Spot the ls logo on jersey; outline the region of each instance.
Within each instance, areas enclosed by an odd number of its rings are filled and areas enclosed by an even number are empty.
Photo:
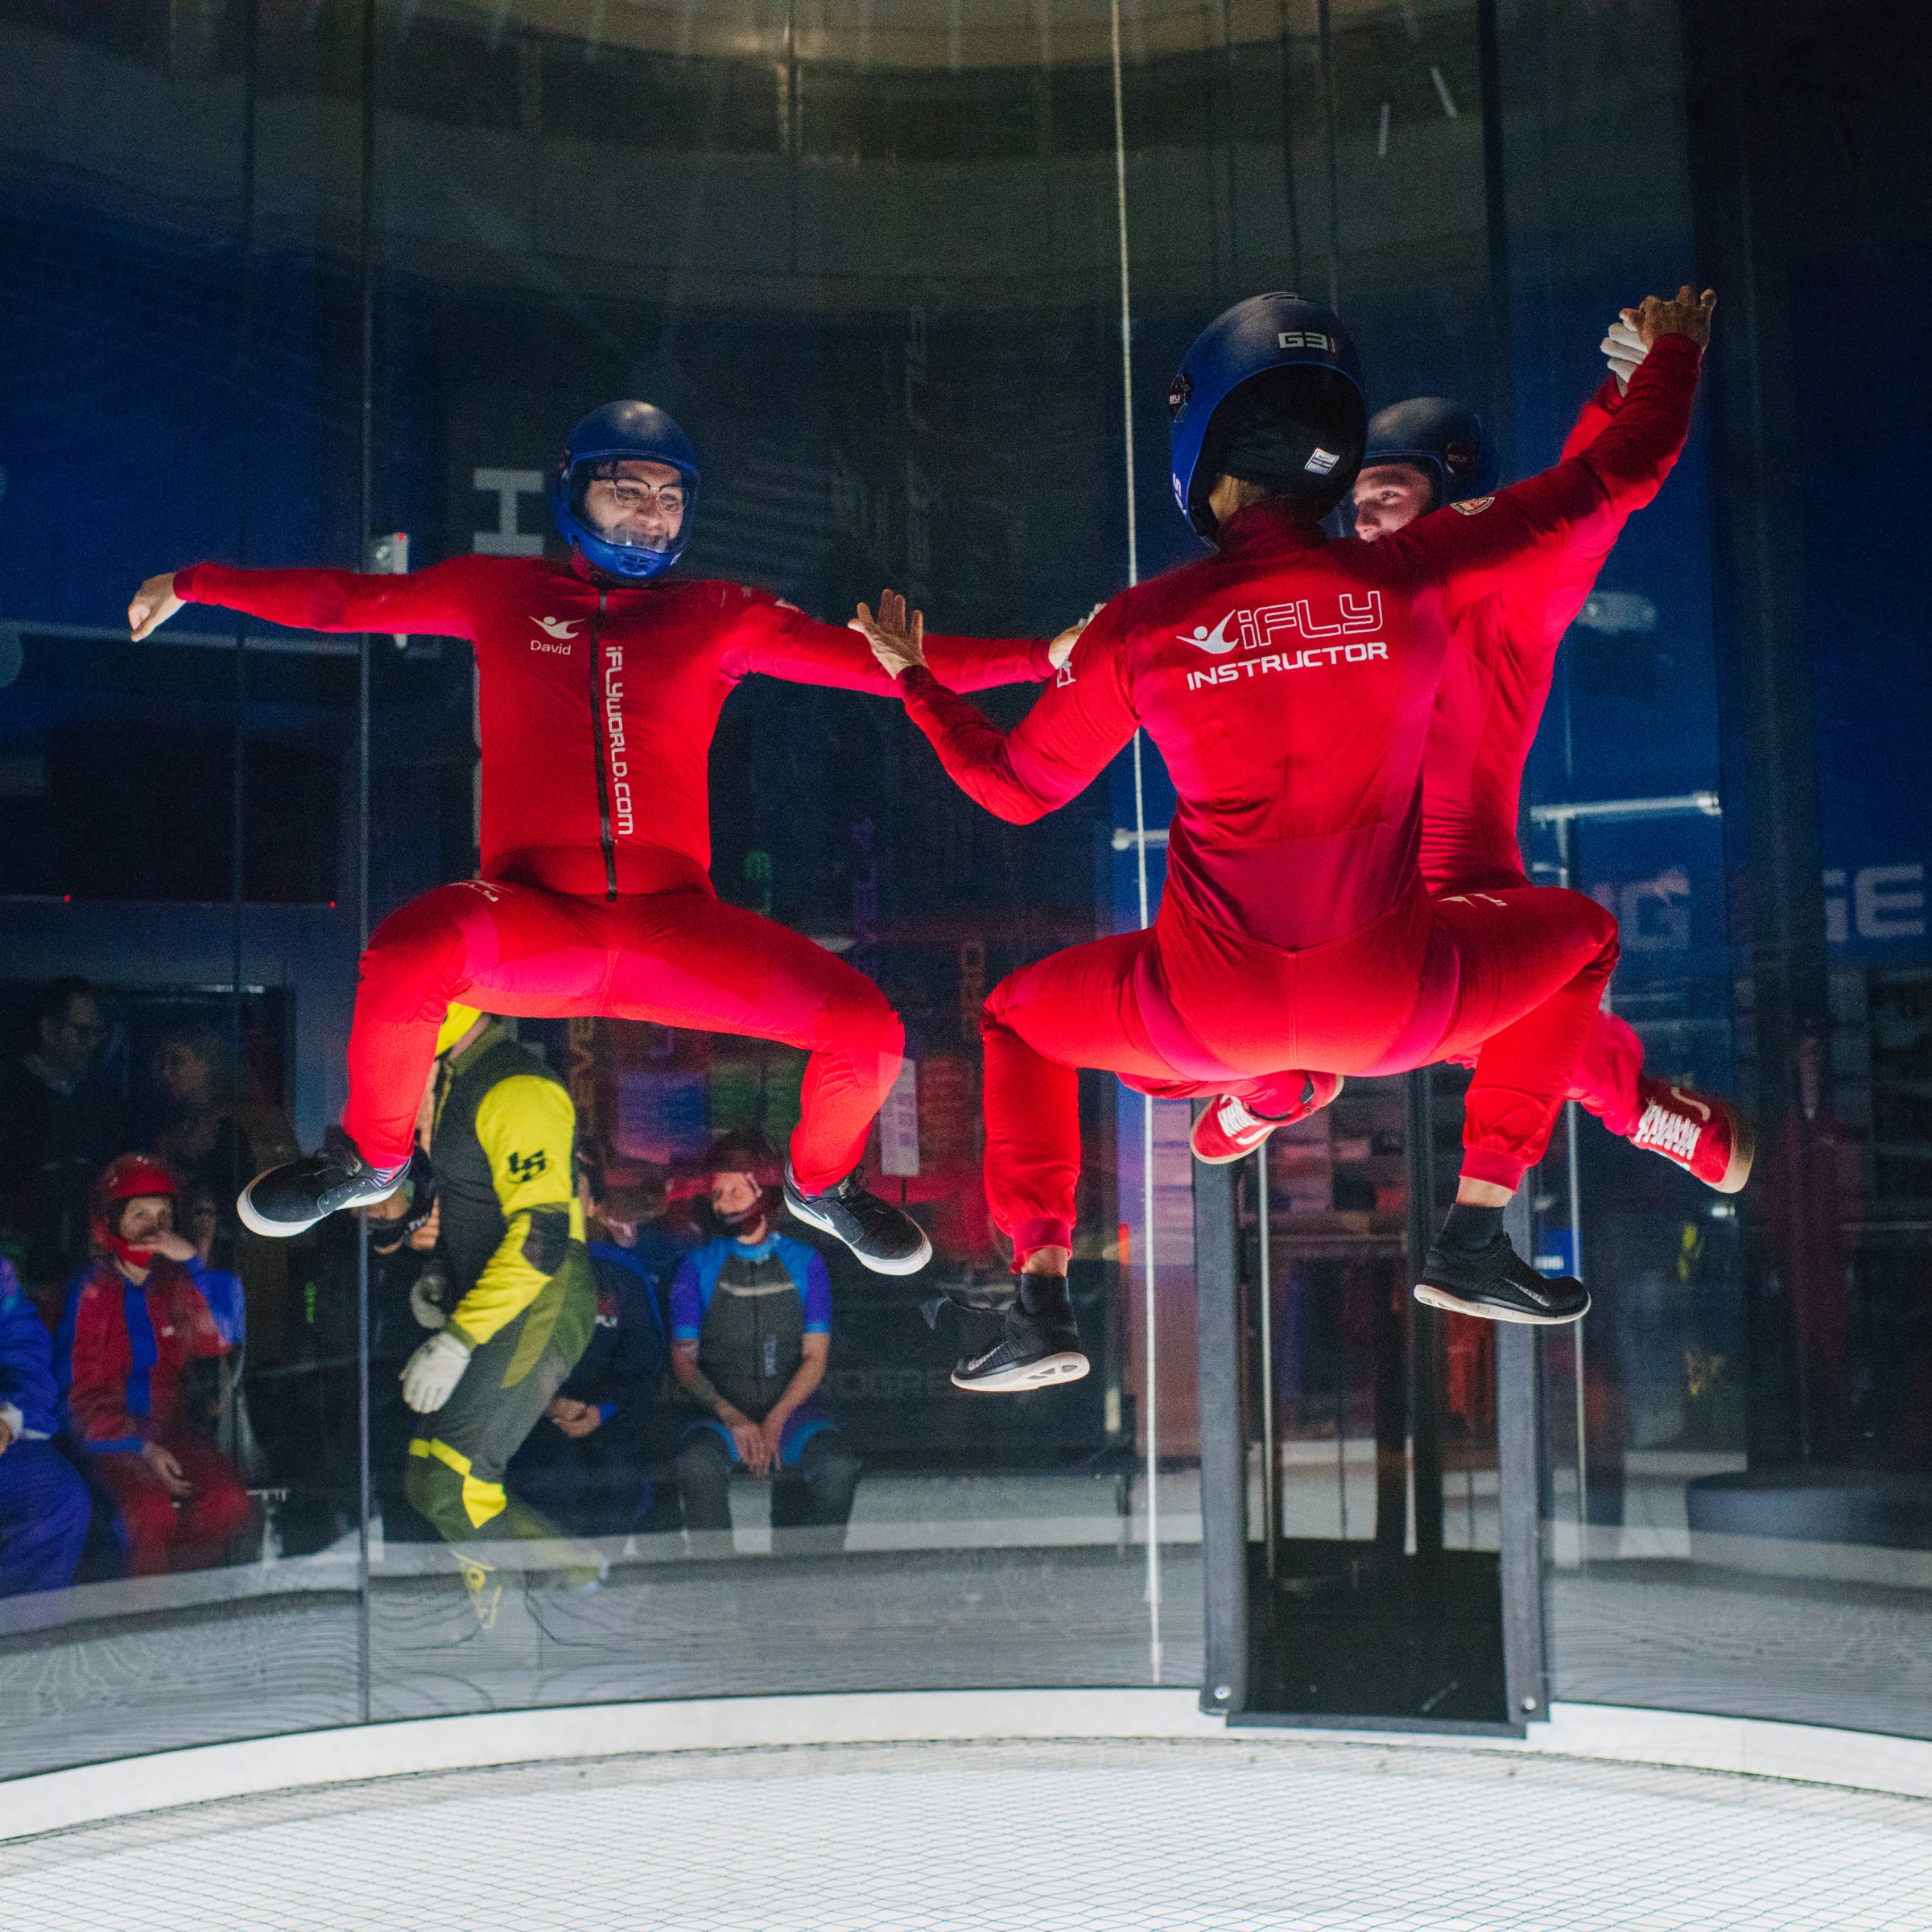
[[[1212,630],[1202,624],[1177,637],[1212,656],[1223,656],[1239,650],[1266,654],[1187,675],[1189,690],[1275,671],[1298,671],[1387,659],[1386,643],[1379,640],[1305,646],[1298,650],[1269,649],[1290,632],[1305,639],[1348,635],[1381,630],[1384,616],[1380,592],[1373,588],[1360,597],[1344,592],[1335,601],[1335,622],[1317,621],[1309,599],[1228,612]]]
[[[513,1179],[519,1183],[528,1182],[544,1174],[547,1169],[547,1156],[545,1150],[540,1149],[534,1154],[527,1155],[514,1151],[508,1156],[507,1165]]]
[[[532,620],[547,638],[530,640],[530,648],[535,652],[569,655],[571,648],[568,640],[576,637],[581,621],[566,621],[548,617],[539,617]]]

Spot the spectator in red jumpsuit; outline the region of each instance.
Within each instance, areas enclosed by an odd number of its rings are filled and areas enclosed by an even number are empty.
[[[514,1017],[597,1013],[782,1041],[811,1053],[784,1186],[794,1214],[846,1242],[876,1272],[911,1274],[931,1253],[917,1223],[864,1189],[857,1170],[870,1123],[902,1063],[902,1025],[877,986],[804,935],[717,899],[711,883],[707,759],[722,704],[748,673],[884,693],[891,683],[859,636],[814,621],[768,593],[725,583],[664,577],[685,546],[700,481],[696,455],[674,421],[648,404],[608,404],[579,423],[553,474],[551,505],[570,561],[463,555],[410,576],[367,576],[335,570],[240,570],[205,564],[143,584],[129,611],[137,639],[189,601],[328,632],[430,633],[469,638],[477,652],[482,774],[481,875],[423,895],[383,922],[364,955],[349,1052],[349,1094],[340,1129],[321,1153],[260,1174],[241,1196],[241,1218],[258,1234],[295,1235],[329,1212],[384,1199],[410,1157],[415,1116],[444,1014],[459,1001]],[[948,640],[935,655],[940,673],[967,689],[1038,679],[1050,668],[1045,642]]]
[[[1432,896],[1521,888],[1530,883],[1516,842],[1523,774],[1552,682],[1557,650],[1631,514],[1648,498],[1640,489],[1581,522],[1560,542],[1533,553],[1496,589],[1449,609],[1453,642],[1437,696],[1425,757],[1421,869]],[[1614,1133],[1662,1156],[1723,1193],[1739,1191],[1751,1172],[1755,1140],[1748,1119],[1730,1103],[1644,1074],[1642,1043],[1627,1021],[1600,1010],[1569,1094]],[[1367,457],[1353,491],[1356,535],[1371,543],[1402,529],[1419,515],[1492,489],[1495,464],[1474,412],[1443,398],[1418,398],[1382,411],[1368,425]],[[1591,446],[1620,409],[1629,377],[1648,352],[1624,310],[1603,343],[1612,371],[1583,410],[1563,449],[1566,459]],[[1195,1153],[1208,1162],[1238,1159],[1260,1145],[1281,1121],[1257,1114],[1236,1096],[1221,1096],[1201,1115],[1193,1128]]]
[[[70,1279],[56,1344],[56,1369],[67,1426],[88,1473],[118,1507],[130,1575],[205,1567],[220,1561],[225,1545],[249,1525],[250,1503],[237,1475],[190,1413],[193,1400],[184,1385],[192,1362],[221,1356],[226,1348],[209,1307],[195,1282],[201,1264],[196,1248],[173,1228],[176,1183],[164,1168],[138,1154],[113,1161],[95,1184],[91,1216],[95,1257]]]
[[[1365,445],[1365,417],[1352,350],[1328,312],[1285,296],[1255,297],[1222,316],[1191,348],[1171,392],[1176,498],[1221,551],[1115,597],[1086,628],[1059,676],[1016,729],[1003,733],[931,677],[897,605],[869,624],[875,649],[951,775],[989,810],[1023,823],[1072,799],[1145,725],[1161,750],[1179,794],[1163,900],[1155,926],[1058,954],[1001,981],[984,1013],[988,1191],[994,1220],[1012,1240],[1022,1281],[1000,1340],[955,1370],[963,1388],[1023,1389],[1086,1373],[1066,1286],[1079,1159],[1077,1068],[1100,1067],[1159,1092],[1236,1092],[1267,1113],[1305,1098],[1306,1075],[1283,1093],[1282,1066],[1381,1071],[1482,1048],[1468,1101],[1459,1198],[1420,1271],[1419,1298],[1467,1312],[1538,1324],[1577,1319],[1589,1303],[1579,1282],[1543,1280],[1515,1253],[1501,1226],[1502,1206],[1542,1151],[1617,954],[1614,919],[1582,894],[1534,887],[1430,900],[1418,865],[1423,747],[1450,640],[1444,607],[1504,582],[1521,555],[1632,493],[1649,493],[1685,431],[1711,307],[1685,290],[1675,302],[1646,301],[1638,325],[1657,345],[1617,419],[1587,452],[1494,497],[1471,500],[1373,545],[1329,543],[1319,521],[1352,484]]]

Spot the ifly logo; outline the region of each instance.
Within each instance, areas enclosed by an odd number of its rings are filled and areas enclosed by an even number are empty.
[[[1228,613],[1212,630],[1204,625],[1196,625],[1191,633],[1179,634],[1180,639],[1212,655],[1225,654],[1239,647],[1251,650],[1273,647],[1278,637],[1292,631],[1306,638],[1364,634],[1382,629],[1383,611],[1379,590],[1371,589],[1360,597],[1344,592],[1336,600],[1335,622],[1319,621],[1312,613],[1311,599],[1254,608],[1238,608]]]
[[[539,628],[553,638],[565,639],[574,638],[580,626],[580,621],[567,621],[543,616],[534,620]]]
[[[1227,683],[1244,676],[1387,660],[1387,646],[1381,640],[1318,644],[1308,642],[1299,650],[1282,648],[1290,633],[1305,641],[1328,638],[1348,638],[1381,629],[1384,612],[1379,591],[1372,589],[1360,596],[1342,592],[1333,603],[1333,622],[1314,615],[1311,598],[1228,611],[1212,629],[1199,623],[1177,638],[1212,657],[1227,656],[1237,650],[1267,654],[1187,675],[1188,689]]]
[[[530,639],[530,648],[535,652],[570,655],[571,647],[568,641],[575,636],[580,626],[579,621],[566,621],[547,617],[533,618],[534,623],[546,634],[545,638]]]

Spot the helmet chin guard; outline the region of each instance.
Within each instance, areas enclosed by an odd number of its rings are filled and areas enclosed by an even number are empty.
[[[654,578],[671,568],[684,551],[692,526],[700,480],[696,452],[682,429],[667,413],[646,402],[620,400],[593,411],[577,424],[555,461],[549,485],[549,502],[554,523],[560,535],[596,568],[612,576],[642,582]],[[589,521],[584,510],[584,493],[601,464],[625,460],[656,462],[677,469],[685,492],[684,512],[677,535],[663,548],[613,540]]]

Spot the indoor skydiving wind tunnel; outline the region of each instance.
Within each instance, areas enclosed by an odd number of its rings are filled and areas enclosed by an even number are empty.
[[[1909,9],[1868,0],[1748,14],[1703,0],[16,0],[0,10],[1,279],[15,379],[0,390],[0,1772],[17,1776],[374,1719],[820,1693],[1164,1689],[1232,1724],[1535,1736],[1554,1704],[1721,1715],[1932,1739],[1932,697],[1909,535],[1926,525],[1925,469],[1893,427],[1924,419],[1919,317],[1932,292]],[[1260,974],[1433,886],[1471,960],[1497,906],[1572,907],[1548,1141],[1516,1186],[1484,1067],[1397,1050],[1255,1066],[1209,1037],[1280,1006]],[[1441,680],[1410,708],[1402,824],[1418,762],[1489,844],[1446,854],[1434,832],[1315,875],[1294,774],[1368,741],[1340,686],[1418,663],[1396,559],[1477,553],[1566,449],[1597,479],[1598,546],[1433,633]],[[1223,995],[1141,935],[1228,928],[1240,895],[1202,789],[1278,782],[1253,943]],[[1028,777],[1026,732],[1100,716],[1127,648],[1162,650],[1179,695],[1145,701],[1063,788]],[[1327,517],[1324,569],[1355,574],[1186,608],[1269,518]],[[1159,965],[1127,1079],[1042,1047],[1048,986],[1078,1059]],[[1530,1283],[1494,1291],[1442,1273],[1446,1216],[1472,1254],[1499,1223]],[[1202,332],[1270,291],[1261,363],[1199,359]],[[347,1208],[304,1218],[263,1173],[324,1152]],[[1414,950],[1412,1050],[1471,986]],[[1637,314],[1682,287],[1718,292],[1702,366],[1684,320]],[[1230,431],[1212,406],[1258,369],[1268,407]],[[1245,720],[1169,768],[1187,717]],[[1055,980],[1051,960],[1141,961],[1100,980]]]

